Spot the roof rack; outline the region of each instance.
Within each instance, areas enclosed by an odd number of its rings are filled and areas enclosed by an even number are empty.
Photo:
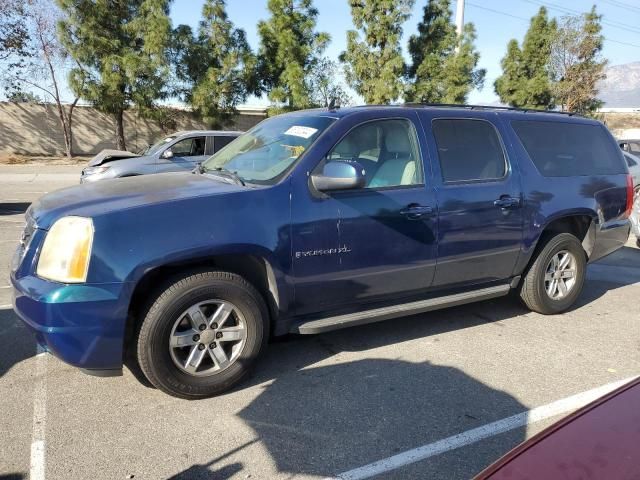
[[[550,110],[536,109],[532,109],[515,107],[480,105],[453,104],[443,103],[421,103],[418,102],[414,103],[405,103],[404,106],[413,107],[429,107],[452,108],[458,108],[472,110],[478,109],[491,110],[495,110],[516,111],[526,113],[532,112],[533,113],[542,113],[561,114],[569,116],[576,116],[577,114],[573,112],[566,112]]]

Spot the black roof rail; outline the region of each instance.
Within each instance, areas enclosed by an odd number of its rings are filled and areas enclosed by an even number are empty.
[[[526,113],[532,112],[535,113],[542,113],[561,114],[569,116],[574,116],[579,115],[573,112],[568,112],[549,110],[537,109],[533,109],[518,107],[497,106],[483,105],[454,104],[444,103],[422,103],[417,102],[413,103],[405,103],[404,106],[411,107],[428,107],[451,108],[458,108],[472,110],[476,109],[495,110],[516,111]]]

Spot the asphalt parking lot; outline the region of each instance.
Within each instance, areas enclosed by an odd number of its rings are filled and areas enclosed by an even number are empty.
[[[591,391],[640,374],[640,251],[631,240],[622,250],[589,267],[587,283],[576,308],[560,316],[543,316],[529,312],[514,299],[506,298],[314,336],[289,338],[272,343],[253,377],[232,392],[216,398],[189,402],[172,398],[139,383],[127,369],[122,378],[91,378],[47,354],[37,354],[36,344],[11,309],[8,265],[23,225],[23,214],[30,202],[45,192],[77,183],[79,167],[53,167],[33,173],[34,167],[0,167],[0,479],[156,479],[264,479],[317,478],[468,479],[520,442],[559,418],[558,413],[577,406],[593,395]]]

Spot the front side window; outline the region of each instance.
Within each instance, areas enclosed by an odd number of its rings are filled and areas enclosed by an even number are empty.
[[[203,163],[204,172],[223,169],[233,172],[246,182],[260,184],[274,184],[329,126],[336,120],[328,116],[306,115],[281,115],[264,121],[240,136]]]
[[[432,129],[436,141],[443,182],[476,181],[487,181],[503,178],[506,173],[506,163],[503,148],[496,131],[492,124],[484,120],[462,119],[437,119],[432,122]]]
[[[196,137],[192,138],[189,138],[179,141],[172,146],[171,150],[176,157],[181,157],[200,156],[205,155],[205,144],[206,142],[205,137]]]
[[[410,121],[402,119],[392,119],[370,122],[357,127],[348,133],[332,150],[327,157],[326,161],[341,160],[358,162],[364,168],[366,180],[365,188],[378,188],[400,186],[418,185],[423,183],[423,176],[417,138],[414,127]]]

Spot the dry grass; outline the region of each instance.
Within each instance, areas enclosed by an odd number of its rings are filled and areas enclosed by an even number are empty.
[[[31,156],[15,154],[0,154],[0,165],[4,164],[5,165],[79,165],[87,163],[90,157],[84,157],[78,156],[70,160],[65,156]]]

